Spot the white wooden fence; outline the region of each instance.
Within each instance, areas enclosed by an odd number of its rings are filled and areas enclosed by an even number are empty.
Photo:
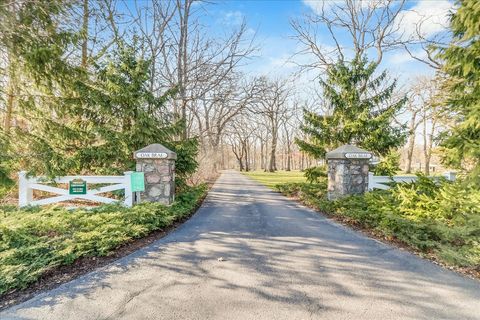
[[[119,202],[120,200],[102,196],[100,194],[117,190],[125,189],[125,196],[123,202],[124,205],[130,207],[133,205],[133,196],[131,184],[131,171],[125,172],[123,176],[70,176],[56,177],[53,181],[60,184],[66,184],[75,179],[83,179],[87,184],[108,184],[110,185],[92,189],[87,189],[86,194],[69,194],[69,190],[48,185],[46,184],[52,181],[52,179],[48,180],[42,177],[27,177],[27,172],[23,171],[19,173],[19,207],[51,204],[78,199],[88,200],[93,202],[110,203]],[[35,189],[55,194],[57,195],[37,200],[33,200],[33,191]]]
[[[371,172],[369,172],[368,186],[368,190],[379,189],[386,190],[391,187],[386,184],[394,182],[401,183],[406,183],[415,181],[419,178],[416,176],[392,176],[394,177],[386,176],[376,176]],[[456,176],[455,172],[445,172],[444,177],[448,180],[455,181]],[[432,177],[433,180],[439,177]]]

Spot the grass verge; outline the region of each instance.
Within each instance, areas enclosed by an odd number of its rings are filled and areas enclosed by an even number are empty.
[[[245,175],[253,179],[268,187],[273,188],[277,185],[280,184],[296,182],[306,182],[303,172],[299,171],[278,171],[274,173],[267,172],[261,171],[254,171],[250,172],[241,172]]]
[[[67,210],[61,207],[54,207],[21,209],[6,206],[0,208],[0,297],[25,288],[53,270],[74,264],[80,260],[98,257],[107,257],[114,254],[117,249],[137,239],[148,235],[155,231],[163,230],[188,217],[198,206],[206,194],[208,185],[200,185],[195,187],[188,187],[176,197],[175,203],[169,207],[155,203],[146,203],[137,205],[132,208],[126,208],[119,205],[107,205],[91,210]]]

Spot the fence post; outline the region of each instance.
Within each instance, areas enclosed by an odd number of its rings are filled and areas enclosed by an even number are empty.
[[[370,191],[374,189],[374,173],[370,172],[368,174],[368,191]]]
[[[447,180],[452,181],[452,182],[456,180],[456,172],[454,171],[447,171],[449,172],[445,172],[444,175],[445,176]]]
[[[18,175],[19,175],[19,207],[23,207],[28,206],[33,199],[33,189],[29,188],[29,181],[27,177],[27,172],[25,171],[20,171]]]
[[[125,194],[125,198],[124,202],[125,206],[130,207],[132,207],[133,203],[133,196],[131,182],[131,177],[132,171],[126,171],[128,172],[124,172],[124,181],[125,189],[124,187]]]

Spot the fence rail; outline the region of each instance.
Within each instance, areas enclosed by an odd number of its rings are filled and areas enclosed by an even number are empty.
[[[379,189],[386,190],[391,187],[387,184],[392,182],[403,183],[415,182],[418,178],[417,176],[376,176],[371,172],[369,172],[368,186],[368,190]],[[443,176],[448,180],[455,182],[456,176],[455,172],[445,172]],[[432,179],[438,179],[438,177],[432,177]]]
[[[23,207],[31,205],[44,205],[79,199],[103,203],[112,203],[122,201],[125,206],[131,207],[133,204],[133,196],[131,182],[131,171],[125,172],[123,176],[63,176],[48,180],[44,177],[28,177],[24,170],[19,173],[19,206]],[[53,182],[63,184],[68,183],[76,179],[80,179],[84,181],[88,184],[110,184],[106,186],[86,190],[86,194],[70,194],[68,189],[59,188],[47,184]],[[100,195],[100,194],[123,189],[125,194],[124,200],[120,200]],[[55,194],[55,196],[34,200],[33,194],[33,190],[39,190]]]

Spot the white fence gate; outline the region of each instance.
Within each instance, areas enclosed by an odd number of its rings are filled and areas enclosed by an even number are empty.
[[[386,176],[376,176],[371,172],[369,172],[368,186],[368,190],[379,189],[386,190],[391,187],[386,184],[394,182],[401,183],[406,183],[415,181],[419,178],[416,176],[392,176],[394,177]],[[444,177],[448,180],[455,181],[456,176],[455,172],[445,172]],[[432,177],[432,179],[436,179],[438,177]]]
[[[133,196],[131,182],[131,171],[125,172],[123,176],[68,176],[58,177],[52,180],[60,184],[67,184],[75,179],[83,179],[87,184],[108,184],[110,185],[92,189],[87,189],[86,194],[70,194],[68,189],[66,189],[50,186],[45,183],[53,181],[40,177],[27,177],[26,171],[19,172],[19,207],[52,204],[75,199],[81,199],[103,203],[112,203],[122,201],[100,195],[100,194],[117,190],[125,190],[125,197],[123,201],[124,205],[130,207],[133,205]],[[37,200],[33,200],[33,191],[34,189],[56,194],[55,196]]]

